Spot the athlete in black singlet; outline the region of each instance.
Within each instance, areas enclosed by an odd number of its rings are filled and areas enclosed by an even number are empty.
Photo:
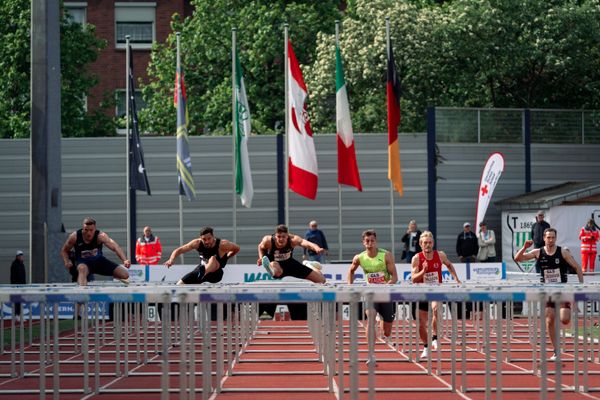
[[[522,248],[517,252],[514,258],[516,262],[536,259],[536,264],[540,271],[541,277],[541,282],[545,284],[563,284],[567,283],[567,275],[569,266],[576,270],[580,283],[583,283],[583,274],[581,268],[577,263],[567,248],[561,247],[556,245],[557,230],[553,228],[547,228],[544,232],[543,237],[545,245],[543,247],[534,249],[526,253],[526,250],[533,245],[533,240],[527,240]],[[555,320],[554,302],[546,302],[546,328],[549,333],[552,344],[555,350],[556,334],[554,326]],[[567,302],[560,303],[560,319],[563,324],[568,324],[571,319],[571,305]],[[556,360],[557,356],[556,351],[550,360]]]
[[[77,273],[77,282],[83,286],[87,285],[89,274],[96,274],[113,277],[120,280],[125,283],[128,283],[129,274],[127,268],[130,268],[130,263],[120,246],[105,233],[96,229],[96,221],[92,218],[88,217],[83,220],[83,228],[71,233],[62,248],[61,253],[65,267],[72,274]],[[123,267],[104,257],[102,252],[103,244],[111,250],[123,261]],[[71,259],[71,250],[74,250],[75,264]]]
[[[204,282],[215,283],[220,282],[223,276],[223,269],[229,259],[239,252],[240,248],[238,245],[225,239],[215,238],[211,227],[201,228],[199,238],[195,239],[184,245],[174,250],[169,258],[164,264],[169,268],[177,257],[182,254],[193,250],[197,250],[200,258],[200,262],[195,269],[187,274],[178,281],[177,285],[190,284],[200,284]]]

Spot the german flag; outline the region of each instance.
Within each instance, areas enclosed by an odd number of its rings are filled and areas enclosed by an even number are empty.
[[[400,103],[401,87],[398,78],[394,60],[391,39],[389,45],[389,49],[387,69],[387,84],[388,138],[388,179],[392,182],[394,189],[398,192],[400,196],[403,196],[403,185],[401,167],[399,152],[399,144],[397,131],[401,121]]]

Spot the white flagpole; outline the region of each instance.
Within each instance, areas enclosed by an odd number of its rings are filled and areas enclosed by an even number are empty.
[[[288,44],[288,24],[284,23],[284,52],[285,60],[284,64],[285,72],[285,123],[284,160],[285,182],[285,199],[284,203],[285,211],[285,224],[289,226],[289,168],[288,164],[289,160],[288,150],[289,142],[289,99],[288,86],[290,77],[289,76]]]
[[[390,238],[391,242],[390,249],[391,254],[395,257],[395,226],[394,203],[394,190],[393,183],[394,182],[390,181]],[[390,53],[390,22],[389,17],[386,17],[386,44],[387,58],[389,61]],[[389,159],[389,153],[388,155],[388,161]]]
[[[183,206],[182,197],[180,191],[180,186],[178,187],[179,209],[179,237],[180,247],[184,243],[183,220]],[[180,71],[180,39],[181,33],[177,31],[176,36],[176,71]],[[181,264],[184,264],[184,254],[180,254],[180,260]],[[176,85],[180,86],[180,80]],[[181,91],[181,88],[177,89]],[[178,78],[181,79],[181,77]]]
[[[130,162],[131,164],[130,155],[130,128],[129,124],[130,114],[129,104],[130,96],[129,80],[130,58],[130,50],[129,48],[130,36],[126,35],[125,39],[126,39],[126,90],[125,100],[126,116],[126,187],[126,242],[126,252],[127,259],[131,260],[131,255],[130,230],[131,232],[130,219],[131,210],[130,203]]]
[[[339,182],[339,166],[338,169],[338,234],[339,256],[339,260],[343,260],[343,245],[342,222],[342,190],[341,185]],[[335,21],[335,37],[336,47],[339,47],[339,21]],[[338,141],[337,134],[340,132],[336,132],[336,142]],[[339,162],[339,152],[338,154],[338,164]],[[336,106],[336,112],[337,110],[337,104]],[[336,117],[337,120],[337,114]]]
[[[236,28],[232,28],[232,165],[233,199],[233,242],[237,244],[237,204],[236,181],[236,171],[237,173],[236,165],[237,161],[236,152],[237,129],[236,122],[236,114],[237,110],[236,97],[236,58],[237,54],[236,43]]]

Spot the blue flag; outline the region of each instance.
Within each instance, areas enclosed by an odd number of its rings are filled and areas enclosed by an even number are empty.
[[[177,110],[177,163],[178,179],[180,195],[185,195],[191,202],[195,197],[195,186],[192,171],[191,158],[187,131],[188,119],[187,104],[183,74],[180,66],[176,72],[175,90],[174,97],[174,104]]]

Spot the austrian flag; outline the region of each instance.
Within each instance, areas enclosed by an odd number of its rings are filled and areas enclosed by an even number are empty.
[[[289,99],[288,108],[288,155],[289,185],[290,189],[300,195],[314,200],[316,198],[318,183],[318,168],[313,136],[306,108],[307,91],[298,62],[292,48],[292,42],[288,40],[288,78],[287,86]]]

